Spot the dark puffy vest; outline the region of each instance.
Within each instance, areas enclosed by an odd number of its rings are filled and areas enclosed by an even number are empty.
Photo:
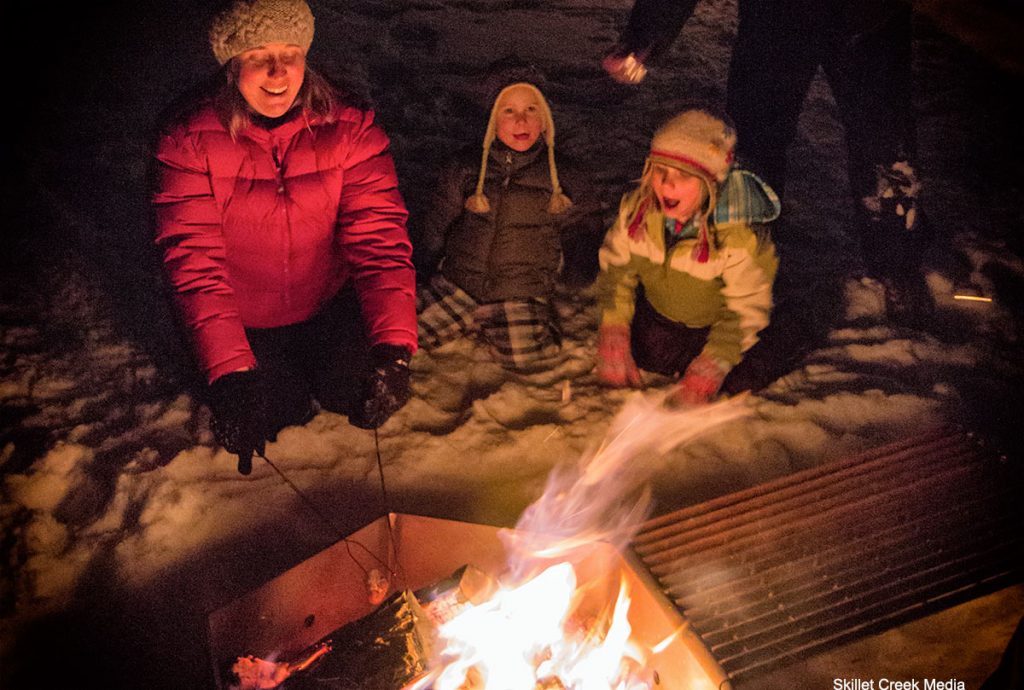
[[[533,297],[547,297],[553,288],[561,260],[560,236],[555,217],[546,211],[552,191],[546,146],[541,141],[524,153],[513,151],[496,140],[490,150],[484,189],[491,209],[485,215],[464,211],[449,232],[442,273],[479,302],[486,302]]]

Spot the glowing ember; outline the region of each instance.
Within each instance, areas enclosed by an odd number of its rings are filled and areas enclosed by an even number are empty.
[[[307,657],[294,663],[278,662],[258,658],[251,655],[238,658],[231,669],[238,679],[238,684],[231,686],[232,690],[269,690],[277,687],[295,673],[303,671],[323,656],[331,652],[330,644],[320,644]]]

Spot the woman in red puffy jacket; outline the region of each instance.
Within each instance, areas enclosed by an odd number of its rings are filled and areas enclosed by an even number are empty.
[[[316,411],[315,400],[324,408],[346,413],[355,425],[375,429],[408,400],[408,361],[416,347],[415,279],[406,227],[407,212],[401,197],[387,137],[370,112],[344,104],[343,97],[304,63],[313,35],[313,16],[305,0],[234,0],[214,18],[209,35],[214,55],[223,66],[223,83],[165,130],[157,143],[156,242],[162,251],[165,272],[207,380],[215,437],[226,449],[240,456],[240,469],[247,470],[252,456],[284,426],[306,422]]]

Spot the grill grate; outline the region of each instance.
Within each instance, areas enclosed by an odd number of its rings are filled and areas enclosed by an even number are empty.
[[[814,468],[648,521],[632,546],[668,597],[681,610],[729,676],[734,680],[984,594],[1024,579],[1024,473],[1019,462],[998,457],[960,431],[934,430],[848,459]]]

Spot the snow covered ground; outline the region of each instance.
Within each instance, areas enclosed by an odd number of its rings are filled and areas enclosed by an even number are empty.
[[[207,614],[388,510],[502,525],[513,525],[557,462],[573,460],[602,436],[630,392],[603,390],[592,373],[596,324],[591,290],[565,289],[558,303],[566,338],[566,360],[549,373],[512,377],[466,341],[414,359],[414,399],[378,432],[388,503],[381,499],[374,436],[329,413],[282,433],[266,454],[335,524],[329,529],[264,462],[248,478],[236,474],[234,458],[213,445],[205,411],[193,401],[188,361],[172,325],[148,244],[145,184],[149,142],[161,108],[216,67],[203,39],[206,16],[185,0],[53,12],[42,6],[30,11],[53,28],[36,68],[14,78],[27,97],[14,114],[28,123],[5,143],[5,248],[0,298],[0,536],[0,684],[6,687],[80,687],[89,681],[115,688],[209,687],[204,633]],[[1011,102],[1022,82],[922,19],[915,44],[925,210],[967,263],[955,288],[994,298],[991,303],[955,301],[944,255],[938,252],[928,281],[942,310],[933,327],[913,331],[889,320],[880,284],[843,276],[852,260],[842,138],[826,83],[817,81],[802,118],[786,212],[800,239],[783,248],[793,274],[808,284],[806,308],[831,326],[803,364],[751,399],[753,415],[719,427],[665,456],[651,478],[659,512],[688,505],[884,443],[935,423],[964,423],[1012,451],[1020,415],[1022,307],[1021,113]],[[583,167],[608,218],[626,182],[639,174],[651,130],[661,121],[695,99],[721,104],[736,10],[734,0],[705,0],[664,63],[637,89],[612,84],[598,62],[626,19],[627,0],[551,0],[547,2],[323,0],[311,3],[318,21],[311,62],[366,87],[392,140],[404,191],[415,220],[438,167],[452,148],[478,139],[484,124],[480,101],[482,69],[493,60],[514,53],[543,69],[558,128],[558,151]],[[781,672],[776,681],[820,688],[840,657],[866,678],[914,660],[934,677],[984,678],[1024,609],[1024,596],[1016,588],[978,606],[979,618],[952,611],[949,628],[927,619],[895,632],[899,656],[884,636]],[[974,648],[938,658],[927,656],[947,629],[976,628]]]

